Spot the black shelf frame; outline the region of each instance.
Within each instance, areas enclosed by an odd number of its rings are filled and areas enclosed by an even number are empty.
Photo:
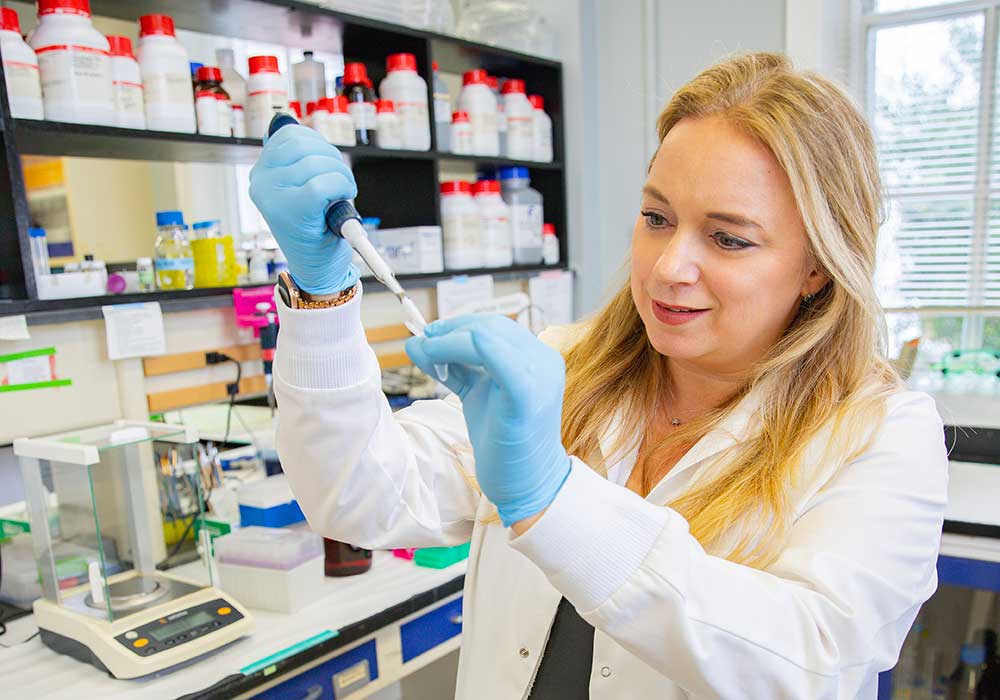
[[[437,61],[445,74],[483,67],[495,74],[525,78],[530,92],[543,95],[553,126],[554,162],[548,163],[439,152],[433,128],[431,151],[386,150],[361,145],[342,149],[351,159],[360,192],[356,205],[363,213],[381,217],[383,227],[441,225],[438,191],[442,162],[465,162],[481,171],[510,165],[528,167],[533,185],[545,197],[545,220],[555,225],[560,237],[560,260],[569,260],[567,233],[562,66],[556,61],[436,33],[390,24],[293,0],[91,0],[92,14],[135,22],[143,14],[167,12],[180,29],[299,47],[343,52],[346,60],[363,61],[376,84],[385,74],[385,56],[405,50],[417,56],[418,71],[426,83],[433,127],[432,61]],[[4,82],[0,80],[0,149],[4,162],[0,170],[0,315],[30,313],[29,321],[100,317],[100,305],[157,300],[169,311],[229,304],[232,287],[45,301],[37,299],[28,236],[30,217],[20,160],[21,154],[109,158],[129,160],[246,164],[255,162],[262,144],[256,140],[11,118]],[[519,278],[547,269],[567,269],[562,264],[448,272],[443,274],[400,276],[405,285],[424,286],[456,274],[491,274],[499,278]]]

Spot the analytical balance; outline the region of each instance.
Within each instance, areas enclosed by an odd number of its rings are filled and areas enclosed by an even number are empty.
[[[254,626],[249,612],[213,585],[208,548],[203,546],[199,564],[186,566],[195,571],[191,579],[156,570],[154,538],[163,538],[163,524],[159,507],[160,489],[155,461],[166,450],[192,459],[198,442],[196,430],[182,426],[121,421],[112,424],[43,438],[15,440],[13,449],[20,462],[29,511],[32,541],[44,595],[32,606],[42,643],[57,651],[94,665],[117,678],[133,678],[157,673],[191,661],[248,634]],[[203,501],[200,479],[195,472],[189,477],[193,506],[200,511]],[[69,563],[55,554],[66,550],[66,542],[85,553]]]

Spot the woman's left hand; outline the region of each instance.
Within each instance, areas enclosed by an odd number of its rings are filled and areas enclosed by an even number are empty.
[[[476,462],[476,476],[483,493],[496,505],[503,524],[507,526],[541,512],[550,505],[569,474],[571,463],[561,442],[561,423],[565,368],[561,355],[511,319],[502,316],[471,315],[433,322],[425,328],[425,337],[414,337],[407,340],[406,351],[416,365],[433,377],[435,364],[449,364],[447,385],[460,398]]]

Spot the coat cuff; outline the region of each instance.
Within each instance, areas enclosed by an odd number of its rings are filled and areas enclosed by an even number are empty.
[[[377,358],[368,344],[361,319],[361,300],[363,292],[359,281],[358,293],[345,304],[327,309],[292,309],[285,305],[276,290],[275,297],[280,323],[274,371],[289,386],[311,389],[338,389],[357,385],[369,379],[378,369]]]
[[[633,492],[608,481],[573,456],[571,472],[555,499],[542,516],[527,532],[511,540],[510,545],[534,562],[558,590],[584,614],[597,608],[621,587],[643,563],[673,518],[684,520],[672,510],[649,503]]]

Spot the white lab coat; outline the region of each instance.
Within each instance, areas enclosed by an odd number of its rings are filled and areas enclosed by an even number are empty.
[[[393,414],[381,390],[379,367],[360,324],[360,293],[354,301],[330,310],[291,311],[278,300],[281,327],[273,378],[279,405],[278,448],[283,467],[312,528],[327,536],[369,548],[457,545],[472,540],[465,587],[464,620],[457,693],[458,700],[522,700],[528,694],[560,598],[565,596],[596,630],[589,696],[595,700],[709,698],[760,700],[876,698],[877,672],[892,667],[919,606],[936,590],[936,562],[946,497],[947,461],[941,421],[929,396],[904,390],[890,399],[885,423],[869,451],[840,468],[819,461],[828,436],[819,435],[806,457],[806,478],[790,491],[795,517],[784,552],[766,572],[706,554],[677,512],[663,506],[683,492],[714,455],[746,433],[756,405],[753,395],[739,404],[724,425],[697,442],[645,499],[624,488],[636,454],[615,458],[607,479],[574,457],[570,476],[543,517],[520,538],[490,519],[495,510],[469,483],[475,465],[458,399],[422,401]],[[614,438],[612,425],[601,443],[605,450]]]

